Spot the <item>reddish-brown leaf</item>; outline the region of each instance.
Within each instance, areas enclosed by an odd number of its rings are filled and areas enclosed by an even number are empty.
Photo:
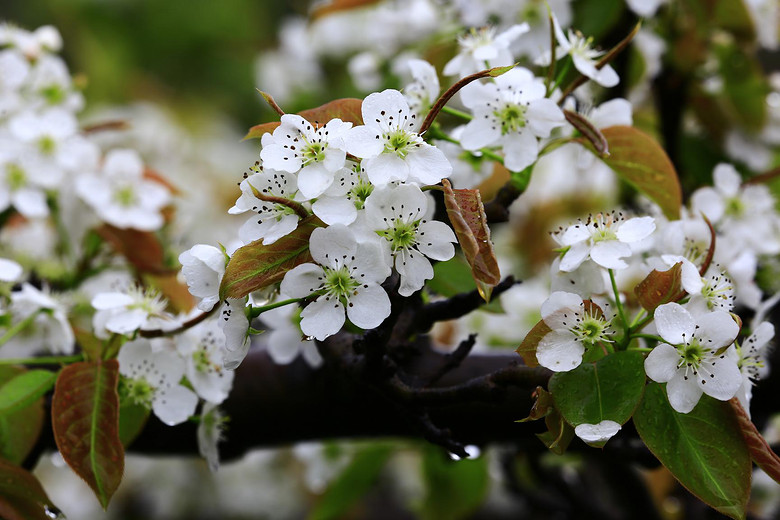
[[[52,405],[52,424],[56,444],[63,458],[77,474],[87,482],[105,510],[121,480],[124,466],[124,451],[119,435],[119,401],[117,390],[119,375],[119,366],[116,359],[106,361],[80,362],[67,366],[61,372],[56,384]]]
[[[480,294],[485,301],[489,302],[492,290],[501,280],[496,257],[490,237],[490,232],[479,190],[471,189],[453,189],[448,179],[443,179],[445,205],[451,222],[467,261],[471,267],[473,276]]]
[[[111,245],[116,252],[125,257],[139,272],[161,274],[174,271],[165,265],[163,247],[157,235],[151,232],[128,229],[121,229],[105,224],[96,229],[97,234]]]
[[[564,110],[564,115],[567,121],[580,132],[583,136],[593,147],[599,156],[606,157],[609,155],[609,146],[606,139],[599,129],[592,124],[589,120],[582,115],[576,112],[568,110]],[[582,141],[582,138],[577,139]]]
[[[220,289],[220,299],[231,298],[242,298],[252,292],[282,280],[286,272],[300,264],[311,261],[311,256],[309,252],[309,239],[315,228],[325,225],[314,215],[300,221],[298,226],[294,231],[270,245],[263,245],[260,239],[240,248],[234,253],[227,265]]]
[[[608,142],[609,156],[601,158],[617,175],[658,204],[668,218],[678,219],[682,200],[682,194],[677,173],[665,151],[653,138],[636,128],[628,126],[613,126],[600,130]]]
[[[780,483],[780,458],[771,448],[767,442],[760,433],[736,397],[729,401],[737,419],[740,430],[744,438],[753,461],[776,482]]]
[[[643,308],[651,313],[660,305],[678,300],[681,290],[681,274],[682,262],[678,262],[672,267],[666,271],[660,271],[654,270],[633,289],[638,301]]]
[[[361,108],[363,100],[355,98],[344,98],[329,102],[319,107],[302,111],[297,114],[310,122],[314,123],[325,124],[331,119],[338,118],[346,122],[350,122],[354,125],[363,125]],[[277,121],[256,125],[250,128],[244,139],[259,139],[266,133],[272,133],[281,123]]]
[[[313,7],[310,13],[311,20],[315,20],[323,16],[337,12],[355,9],[370,6],[379,2],[381,0],[332,0],[320,3]]]
[[[15,464],[21,464],[34,447],[42,430],[44,418],[44,398],[39,398],[36,402],[12,413],[0,414],[0,458]],[[0,367],[0,387],[26,371],[23,367],[5,365]]]
[[[4,460],[0,459],[0,518],[7,520],[50,520],[46,513],[46,507],[53,507],[52,502],[46,494],[36,477],[27,471]]]
[[[551,393],[547,391],[541,386],[537,386],[537,387],[533,394],[535,400],[528,417],[519,420],[518,422],[525,422],[534,421],[545,417],[553,411],[555,410],[555,404]]]
[[[155,288],[166,298],[172,311],[186,314],[195,307],[195,299],[189,291],[187,285],[179,281],[177,273],[172,273],[162,274],[146,274],[143,278],[145,284]]]

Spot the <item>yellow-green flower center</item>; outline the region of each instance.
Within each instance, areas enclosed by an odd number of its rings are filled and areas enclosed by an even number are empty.
[[[500,122],[502,135],[518,131],[526,126],[526,115],[527,107],[525,106],[513,104],[509,104],[500,110],[496,110],[494,114]]]

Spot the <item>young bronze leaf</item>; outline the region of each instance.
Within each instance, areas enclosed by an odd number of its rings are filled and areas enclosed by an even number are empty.
[[[121,481],[124,465],[124,451],[119,435],[119,401],[117,391],[119,372],[118,362],[113,359],[108,361],[81,362],[70,365],[62,370],[56,384],[52,405],[52,423],[55,440],[62,457],[81,478],[92,488],[101,504],[105,509]]]
[[[294,231],[270,245],[263,245],[261,239],[240,248],[233,254],[227,266],[220,289],[220,298],[242,298],[252,292],[282,280],[286,272],[300,264],[311,261],[309,250],[309,239],[314,229],[324,225],[315,215],[302,220]]]
[[[633,127],[627,126],[613,126],[600,130],[608,142],[609,156],[601,158],[617,175],[658,204],[669,219],[678,219],[682,200],[682,194],[677,173],[665,151],[652,137]]]
[[[555,410],[555,406],[552,394],[548,392],[541,386],[538,386],[532,395],[535,399],[535,401],[529,414],[527,417],[519,420],[516,422],[525,422],[534,421],[545,417]]]
[[[454,190],[447,179],[443,179],[445,205],[451,222],[465,256],[471,268],[473,276],[480,294],[485,301],[489,302],[492,289],[501,281],[499,269],[490,236],[490,231],[487,225],[487,221],[479,190],[471,189],[462,189]]]
[[[741,431],[746,443],[752,459],[764,472],[777,482],[780,483],[780,458],[772,449],[751,420],[737,398],[730,399],[730,403],[735,413]]]
[[[530,367],[535,367],[539,365],[536,355],[536,351],[539,341],[547,334],[551,331],[550,327],[541,319],[528,333],[516,351],[523,359],[526,365]]]
[[[21,464],[35,446],[42,430],[44,419],[44,399],[40,396],[36,401],[14,412],[4,414],[0,414],[0,458],[15,464]],[[6,365],[0,367],[0,386],[24,373],[26,369],[16,366]]]
[[[121,229],[105,224],[95,230],[105,241],[109,243],[116,252],[123,256],[140,272],[161,274],[175,272],[170,268],[166,267],[164,260],[164,250],[159,238],[154,233],[132,229]]]
[[[35,476],[29,472],[4,460],[0,459],[0,518],[7,520],[48,520],[52,517],[47,516],[46,507],[56,509]]]
[[[354,125],[362,125],[362,100],[355,98],[344,98],[329,102],[319,107],[302,111],[297,114],[312,123],[317,122],[323,124],[327,123],[331,119],[338,118],[346,122],[350,122]],[[259,139],[266,133],[272,133],[281,123],[277,121],[260,124],[252,127],[243,139]]]
[[[318,4],[311,9],[310,16],[312,21],[326,15],[338,12],[343,11],[366,7],[378,3],[380,0],[330,0]]]
[[[671,302],[676,301],[682,290],[681,281],[681,274],[682,262],[678,262],[672,267],[665,271],[654,270],[633,289],[638,301],[644,309],[651,313],[660,305]]]
[[[550,413],[545,416],[545,421],[548,431],[536,435],[545,445],[549,449],[554,453],[561,456],[566,450],[574,436],[574,429],[563,417],[557,409],[553,409]]]

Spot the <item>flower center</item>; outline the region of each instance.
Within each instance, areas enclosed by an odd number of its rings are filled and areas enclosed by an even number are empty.
[[[388,153],[395,153],[402,159],[406,157],[412,144],[414,144],[414,138],[408,132],[398,129],[386,135],[385,152]]]
[[[705,280],[701,292],[707,303],[708,308],[712,310],[716,307],[730,309],[730,304],[732,297],[733,287],[729,279],[723,275],[715,275]]]
[[[609,342],[613,341],[608,337],[611,331],[610,322],[601,317],[592,314],[586,311],[571,330],[580,341],[589,346],[604,341]]]
[[[65,90],[58,85],[54,84],[40,89],[40,93],[47,103],[51,105],[57,105],[61,103],[65,100]]]
[[[129,207],[134,205],[136,201],[136,196],[135,192],[131,186],[126,186],[121,188],[114,192],[114,201],[121,206],[125,207]]]
[[[726,215],[733,217],[738,217],[742,216],[745,210],[745,205],[742,200],[738,197],[734,197],[726,200],[725,211]]]
[[[353,202],[358,210],[363,209],[365,201],[372,192],[374,187],[372,184],[361,181],[349,192],[350,198]]]
[[[413,246],[417,243],[417,230],[421,221],[405,222],[397,218],[393,223],[393,227],[385,230],[377,231],[378,234],[390,242],[394,252],[400,249],[407,249]]]
[[[307,165],[313,162],[323,161],[325,157],[324,153],[326,148],[327,147],[320,142],[316,142],[310,143],[303,149],[303,166]]]
[[[38,145],[41,152],[46,155],[50,155],[53,154],[56,148],[56,141],[50,136],[42,136],[38,141]]]
[[[495,111],[494,114],[501,123],[501,127],[502,135],[512,132],[515,132],[526,126],[526,115],[527,107],[522,105],[514,104],[507,104],[503,109]]]
[[[15,191],[27,185],[27,176],[23,168],[16,164],[11,163],[6,166],[6,181],[10,190]]]
[[[326,273],[325,282],[325,287],[328,294],[331,294],[339,298],[350,296],[360,284],[350,276],[349,270],[345,265],[337,269],[324,268]]]
[[[149,408],[151,406],[155,391],[154,387],[142,377],[137,379],[133,379],[123,378],[120,393],[125,396],[131,403]]]
[[[704,354],[704,350],[697,338],[692,338],[690,343],[681,345],[677,347],[681,357],[681,360],[679,366],[685,365],[696,369],[700,365]]]

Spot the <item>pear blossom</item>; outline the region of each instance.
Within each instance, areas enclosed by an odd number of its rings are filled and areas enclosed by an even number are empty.
[[[225,351],[225,337],[219,327],[218,320],[208,320],[176,336],[175,340],[177,352],[185,359],[185,375],[199,397],[211,403],[220,404],[226,399],[232,387],[234,372],[227,370],[223,367],[223,359]]]
[[[665,341],[654,348],[645,360],[645,370],[649,378],[660,383],[667,383],[667,394],[672,408],[681,413],[688,413],[694,408],[703,393],[723,401],[732,399],[742,384],[742,376],[739,369],[736,349],[731,345],[739,332],[739,327],[729,313],[719,310],[694,317],[683,307],[675,302],[658,306],[654,313],[655,324],[659,335]]]
[[[359,210],[363,209],[365,201],[372,192],[374,188],[361,165],[352,161],[348,161],[346,166],[337,172],[333,183],[312,205],[312,211],[324,222],[329,225],[336,224],[350,225],[355,221]]]
[[[202,408],[197,431],[197,438],[200,455],[205,458],[212,473],[217,471],[219,466],[219,458],[218,445],[224,438],[223,432],[227,419],[216,403],[205,402]]]
[[[366,329],[378,327],[390,313],[390,300],[384,289],[379,285],[390,273],[390,269],[375,243],[358,243],[352,231],[339,223],[328,227],[315,229],[310,238],[310,252],[317,264],[309,263],[302,264],[287,272],[281,284],[281,292],[295,298],[319,294],[315,300],[302,310],[300,327],[304,334],[322,340],[339,331],[345,321],[345,311],[351,322],[357,326]]]
[[[700,276],[698,268],[687,259],[682,259],[681,278],[682,288],[692,296],[688,303],[688,310],[699,309],[704,312],[716,310],[731,311],[734,305],[734,286],[729,277],[720,268],[718,264],[711,264],[704,276]]]
[[[310,367],[317,368],[322,364],[323,360],[314,342],[307,338],[300,328],[301,316],[301,310],[298,306],[287,305],[264,312],[261,316],[262,322],[268,330],[266,345],[266,350],[273,361],[278,364],[288,364],[294,361],[300,354]],[[278,300],[288,299],[286,295],[279,295]]]
[[[344,136],[346,131],[351,128],[353,124],[337,119],[332,119],[322,126],[308,121],[299,115],[287,114],[281,116],[281,125],[274,130],[271,140],[266,139],[260,155],[265,168],[297,174],[297,186],[302,195],[308,199],[319,197],[333,182],[335,172],[344,166],[346,158]]]
[[[47,163],[39,160],[29,148],[22,145],[13,151],[0,150],[0,212],[12,206],[22,215],[29,218],[41,218],[49,215],[49,209],[46,199],[46,188],[55,185],[60,179],[49,175],[54,171],[46,168]],[[42,175],[37,175],[38,171]]]
[[[389,89],[379,93],[372,93],[363,100],[361,111],[365,125],[354,127],[349,130],[345,138],[347,142],[347,152],[363,159],[362,164],[370,181],[381,186],[393,181],[410,182],[420,182],[426,184],[434,184],[450,175],[452,167],[441,151],[423,141],[422,137],[415,132],[417,125],[416,115],[411,113],[407,101],[399,91]]]
[[[619,77],[609,63],[600,68],[596,68],[597,60],[605,52],[594,50],[591,46],[594,39],[585,37],[578,31],[568,29],[568,37],[563,31],[554,13],[553,16],[554,32],[558,46],[556,50],[556,58],[561,59],[567,55],[571,56],[575,68],[586,77],[605,87],[613,87],[619,83]],[[551,51],[547,51],[536,60],[536,64],[545,66],[550,64],[552,55]]]
[[[282,199],[293,200],[297,192],[295,177],[290,173],[272,170],[256,166],[257,173],[252,174],[241,182],[240,186],[242,194],[233,206],[228,210],[228,214],[239,214],[250,211],[258,215],[253,216],[242,225],[239,231],[239,237],[245,245],[261,238],[264,245],[268,245],[291,232],[297,227],[300,216],[289,206],[271,199]],[[269,198],[263,201],[254,194]]]
[[[131,402],[151,408],[161,421],[170,426],[182,423],[194,414],[198,401],[197,395],[189,389],[179,383],[185,373],[184,360],[173,351],[167,350],[153,351],[150,341],[143,338],[138,338],[123,345],[118,355],[119,372],[125,378],[121,385],[122,392]]]
[[[22,266],[13,260],[4,258],[0,258],[0,282],[14,282],[18,281],[23,273],[23,270]]]
[[[213,246],[198,244],[179,255],[179,261],[182,265],[182,272],[185,278],[189,292],[200,300],[197,307],[204,312],[210,311],[219,301],[219,289],[226,266],[226,254],[221,250]]]
[[[590,303],[586,304],[578,294],[561,291],[556,291],[542,304],[541,313],[543,321],[552,330],[539,340],[536,350],[537,359],[540,365],[556,372],[563,372],[572,370],[581,364],[583,356],[587,349],[601,342],[611,342],[611,319],[606,317],[597,305]]]
[[[505,156],[505,166],[512,171],[520,171],[530,165],[537,159],[539,149],[538,138],[548,137],[552,129],[562,125],[565,120],[563,113],[556,103],[545,97],[546,91],[543,81],[524,68],[517,67],[496,78],[494,82],[483,84],[477,84],[463,96],[463,103],[474,112],[474,118],[466,125],[461,135],[461,146],[467,150],[476,150],[489,146],[502,146]]]
[[[570,272],[580,266],[582,262],[589,258],[602,267],[609,269],[623,269],[629,266],[622,258],[632,255],[631,245],[636,244],[651,235],[655,229],[654,217],[636,217],[626,220],[622,213],[613,212],[608,214],[598,214],[590,217],[584,222],[580,220],[575,224],[552,234],[553,238],[566,249],[561,259],[560,270]]]
[[[488,68],[514,64],[514,59],[509,49],[510,45],[520,36],[530,30],[527,23],[513,25],[498,35],[495,27],[472,28],[466,35],[458,37],[460,52],[446,64],[443,71],[444,75],[464,77]]]
[[[91,304],[97,311],[93,317],[93,325],[97,338],[107,338],[110,333],[129,335],[140,329],[146,330],[159,328],[170,329],[175,328],[178,324],[169,313],[165,311],[167,304],[166,300],[156,292],[145,290],[136,286],[131,286],[124,292],[100,292],[92,298]]]
[[[250,347],[249,329],[250,325],[246,312],[246,307],[248,302],[248,298],[227,298],[223,303],[220,309],[218,323],[225,338],[225,346],[226,352],[223,357],[223,364],[226,369],[233,370],[237,368],[246,356]]]
[[[765,348],[773,338],[775,334],[774,326],[769,322],[760,322],[754,329],[751,335],[747,338],[737,347],[738,357],[738,364],[742,378],[742,383],[737,392],[736,396],[747,413],[750,414],[749,406],[752,395],[752,387],[754,382],[767,375],[768,369],[764,359],[766,352]]]
[[[67,316],[67,307],[50,294],[24,282],[20,290],[11,293],[11,304],[9,309],[12,326],[25,322],[29,323],[5,344],[0,352],[2,356],[19,357],[27,357],[35,353],[48,352],[55,354],[73,354],[75,343],[75,337]]]
[[[454,256],[454,243],[457,239],[453,231],[445,223],[427,219],[428,209],[428,198],[416,185],[402,185],[395,187],[377,188],[368,198],[365,205],[366,217],[366,226],[381,237],[387,263],[394,265],[396,270],[401,275],[399,294],[403,296],[409,296],[421,288],[426,280],[433,278],[433,269],[428,258],[441,261],[448,260]]]
[[[145,178],[143,162],[136,151],[129,149],[115,149],[108,152],[100,174],[95,172],[82,175],[76,179],[76,192],[97,214],[99,218],[112,225],[121,228],[130,228],[146,231],[153,231],[161,228],[164,222],[161,211],[170,201],[170,191],[163,185]]]
[[[413,82],[406,85],[403,91],[405,97],[409,103],[410,111],[418,117],[424,117],[438,98],[440,86],[436,70],[429,62],[419,59],[411,59],[407,63],[412,75]]]

